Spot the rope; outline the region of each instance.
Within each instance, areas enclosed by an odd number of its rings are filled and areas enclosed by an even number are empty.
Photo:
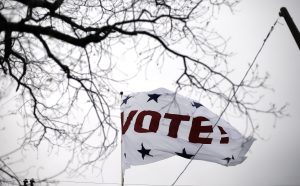
[[[223,115],[232,101],[240,87],[243,83],[248,74],[255,63],[257,58],[261,52],[270,35],[274,29],[274,28],[278,22],[279,18],[279,16],[271,27],[265,39],[264,39],[262,44],[260,48],[254,58],[248,69],[244,75],[242,79],[235,90],[233,86],[233,94],[227,103],[227,104],[224,109],[221,113],[219,117],[218,118],[217,122],[216,122],[213,127],[214,129]],[[184,168],[181,173],[180,173],[172,184],[171,186],[174,186],[178,180],[186,170],[191,163],[194,159],[195,157],[203,146],[203,144],[201,144],[201,145],[198,149],[195,154],[190,160]],[[209,134],[207,137],[208,137],[211,135]]]

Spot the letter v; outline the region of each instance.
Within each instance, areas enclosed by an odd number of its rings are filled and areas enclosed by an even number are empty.
[[[126,119],[126,120],[124,124],[124,112],[121,113],[121,120],[122,130],[122,134],[125,134],[129,127],[131,121],[137,112],[137,110],[132,110],[134,111],[131,111]]]

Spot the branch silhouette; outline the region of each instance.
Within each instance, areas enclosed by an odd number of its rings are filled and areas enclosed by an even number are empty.
[[[155,56],[158,63],[170,56],[182,64],[182,71],[174,81],[178,90],[190,88],[200,91],[212,100],[219,100],[223,105],[230,100],[239,113],[247,117],[251,121],[251,113],[256,112],[268,114],[272,114],[276,117],[283,117],[285,106],[278,108],[274,105],[266,109],[259,109],[256,105],[260,102],[261,98],[249,101],[249,97],[256,91],[262,88],[267,88],[265,83],[269,76],[261,76],[256,67],[252,71],[252,75],[242,84],[230,77],[232,71],[227,59],[230,55],[226,49],[227,41],[210,27],[210,23],[216,15],[216,9],[225,8],[233,9],[238,2],[234,0],[217,1],[213,0],[168,1],[164,0],[91,0],[87,1],[75,0],[1,0],[0,5],[0,75],[10,76],[17,85],[16,89],[22,98],[23,104],[18,110],[28,122],[24,122],[25,135],[20,150],[26,146],[39,147],[43,142],[50,146],[68,150],[72,152],[72,156],[59,174],[66,172],[76,161],[76,168],[71,169],[79,175],[89,167],[96,166],[96,162],[107,157],[116,148],[118,131],[112,111],[119,101],[119,92],[113,85],[122,81],[113,77],[114,65],[110,60],[116,52],[115,48],[119,42],[129,45],[130,41],[142,57],[144,65],[152,63]],[[16,174],[5,161],[12,155],[5,153],[0,159],[2,163],[0,167],[0,183],[13,183],[19,185],[24,176]],[[230,96],[239,86],[240,91],[231,101]],[[146,41],[150,44],[145,48],[141,47],[140,40]],[[89,118],[97,119],[90,122]]]

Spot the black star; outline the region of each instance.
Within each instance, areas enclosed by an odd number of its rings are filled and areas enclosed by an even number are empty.
[[[197,102],[193,102],[192,105],[194,107],[198,108],[202,106],[203,106],[203,105]]]
[[[128,96],[123,100],[121,105],[126,104],[127,104],[127,102],[131,97],[132,96]]]
[[[182,153],[174,152],[179,156],[180,156],[184,158],[190,159],[195,155],[187,154],[185,149],[185,147],[182,151]]]
[[[228,165],[230,161],[235,159],[234,158],[233,154],[231,158],[229,157],[222,159],[224,160],[228,161],[227,162]]]
[[[145,149],[143,145],[143,143],[140,145],[142,146],[141,150],[136,150],[142,154],[142,156],[143,160],[146,155],[150,156],[154,157],[153,156],[149,154],[151,150],[149,149]]]
[[[162,96],[160,95],[162,94],[148,94],[149,98],[147,102],[152,101],[150,100],[155,100],[153,101],[158,102],[158,97]]]

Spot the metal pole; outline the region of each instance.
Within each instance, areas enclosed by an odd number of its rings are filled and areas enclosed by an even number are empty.
[[[122,139],[122,133],[121,136],[121,186],[124,186],[124,178],[125,170],[123,170],[122,160],[123,158],[123,154]]]
[[[280,10],[279,15],[284,18],[292,34],[298,46],[298,47],[300,51],[300,33],[298,29],[293,20],[288,11],[285,7],[282,7]]]
[[[124,175],[125,169],[123,173],[122,161],[123,157],[123,153],[122,138],[122,132],[121,133],[121,186],[124,186]],[[121,100],[122,100],[123,95],[123,91],[120,92]],[[122,130],[122,129],[121,127],[121,132]],[[122,123],[121,124],[122,126]]]

